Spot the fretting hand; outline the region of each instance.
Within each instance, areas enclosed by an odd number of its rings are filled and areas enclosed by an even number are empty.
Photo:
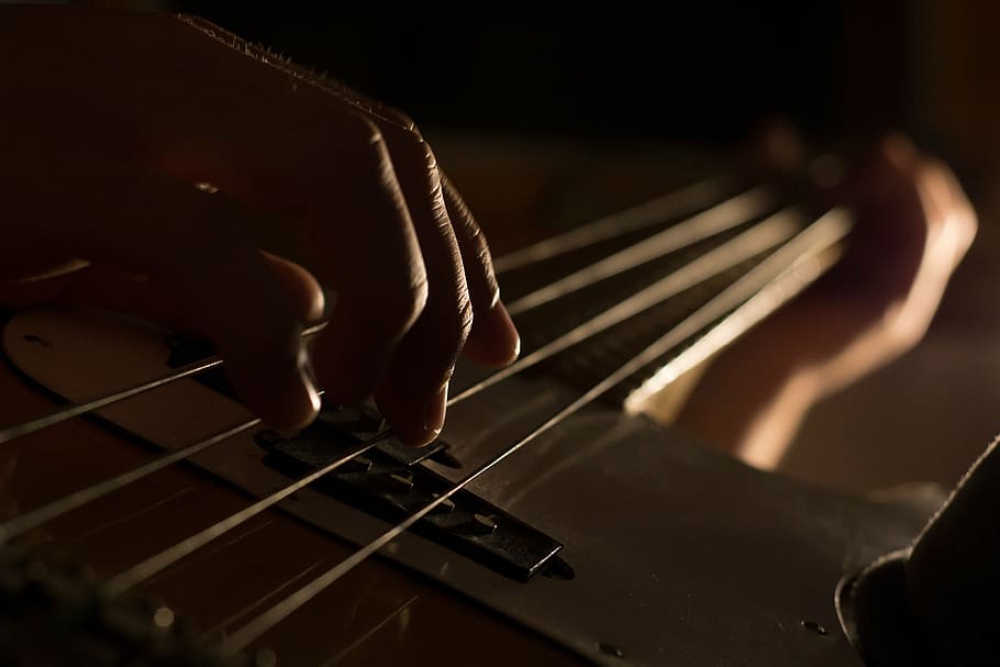
[[[923,338],[953,272],[971,244],[977,230],[976,214],[947,166],[922,154],[901,136],[888,139],[847,180],[836,198],[854,209],[858,218],[846,255],[820,282],[723,353],[710,367],[678,418],[678,424],[707,442],[727,450],[762,468],[777,466],[807,411],[818,401],[903,354]]]
[[[208,335],[227,361],[227,371],[241,397],[271,424],[285,428],[301,427],[314,416],[318,401],[300,331],[323,315],[323,287],[337,294],[330,322],[315,344],[314,363],[318,382],[334,401],[356,402],[373,393],[385,417],[404,441],[418,445],[430,441],[443,425],[448,381],[459,353],[490,366],[506,365],[518,355],[518,336],[500,300],[486,242],[468,209],[440,171],[430,149],[409,119],[335,84],[299,70],[210,25],[169,15],[48,6],[1,6],[0,11],[0,135],[5,152],[0,163],[0,307],[54,302],[114,307]]]

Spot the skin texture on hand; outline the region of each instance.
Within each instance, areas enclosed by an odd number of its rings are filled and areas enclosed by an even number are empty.
[[[977,228],[976,215],[948,167],[920,153],[905,139],[894,137],[887,139],[837,194],[857,215],[857,224],[844,257],[820,282],[719,356],[710,366],[676,420],[678,426],[756,466],[770,470],[778,464],[803,418],[813,404],[905,353],[922,338],[938,306],[951,275],[972,242]]]
[[[0,306],[17,307],[53,302],[112,307],[209,336],[227,361],[227,374],[248,405],[276,428],[297,428],[311,421],[319,405],[313,375],[334,402],[358,402],[372,394],[399,437],[412,444],[428,443],[443,427],[448,383],[459,353],[492,367],[509,363],[518,355],[518,335],[500,300],[486,241],[465,204],[438,167],[433,153],[410,119],[330,81],[320,79],[200,20],[168,15],[52,6],[0,6],[0,90],[6,91],[0,110],[0,194]],[[337,294],[328,325],[315,344],[312,370],[300,333],[325,312],[321,286]]]

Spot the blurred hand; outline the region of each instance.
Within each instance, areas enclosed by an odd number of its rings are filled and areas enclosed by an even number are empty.
[[[811,405],[894,359],[913,347],[923,336],[939,304],[949,278],[973,240],[977,228],[976,215],[950,170],[943,164],[920,153],[906,139],[895,137],[885,140],[869,160],[854,172],[837,195],[856,213],[857,223],[844,258],[815,285],[713,361],[677,420],[679,426],[761,468],[775,467]]]
[[[233,384],[252,409],[278,428],[302,427],[314,417],[318,401],[300,331],[324,313],[322,286],[336,293],[329,325],[316,342],[314,358],[317,379],[334,402],[357,402],[374,393],[381,410],[401,438],[416,445],[430,441],[442,429],[449,377],[460,352],[486,365],[506,365],[518,355],[518,337],[500,299],[486,242],[468,209],[440,171],[430,148],[409,119],[339,86],[298,69],[204,22],[174,16],[49,6],[0,6],[0,145],[5,146],[0,162],[0,306],[17,307],[49,302],[110,306],[200,332],[215,341]]]

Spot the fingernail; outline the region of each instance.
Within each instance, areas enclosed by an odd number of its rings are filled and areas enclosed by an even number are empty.
[[[446,382],[440,390],[426,402],[424,412],[424,426],[427,442],[431,441],[439,435],[443,428],[446,415],[446,407],[448,391],[448,383]]]

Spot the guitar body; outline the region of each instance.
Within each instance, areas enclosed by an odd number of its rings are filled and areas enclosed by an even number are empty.
[[[591,404],[472,484],[474,493],[564,544],[560,556],[573,568],[573,577],[538,576],[519,582],[423,538],[408,533],[334,584],[252,645],[272,649],[280,665],[572,665],[805,665],[847,667],[863,665],[841,626],[836,605],[838,584],[881,555],[906,545],[928,518],[921,511],[844,496],[756,470],[703,447],[641,415],[626,415],[612,405]],[[233,631],[385,530],[387,524],[308,487],[128,591],[167,606],[213,641]],[[18,537],[17,544],[42,561],[81,564],[104,581],[279,488],[290,479],[265,463],[250,430],[180,465],[173,465]],[[0,511],[9,519],[231,426],[246,417],[241,405],[195,380],[185,379],[106,409],[93,419],[74,419],[0,447]],[[15,424],[45,413],[67,399],[75,402],[165,373],[169,351],[163,331],[99,313],[56,310],[13,314],[4,324],[6,363],[0,366],[0,424]],[[462,468],[420,463],[453,480],[540,422],[577,394],[543,372],[510,379],[452,410],[444,437]]]

